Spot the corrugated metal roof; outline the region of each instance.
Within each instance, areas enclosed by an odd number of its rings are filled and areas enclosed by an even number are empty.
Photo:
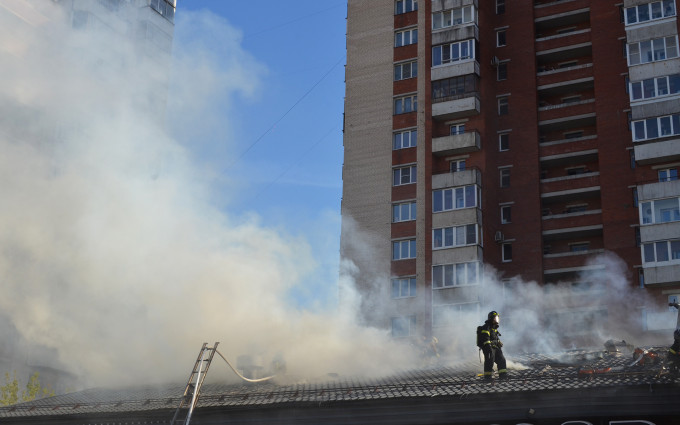
[[[316,382],[296,381],[290,378],[258,384],[208,384],[203,387],[198,408],[220,407],[224,409],[281,405],[328,404],[347,402],[420,397],[449,397],[464,398],[471,395],[493,393],[515,393],[548,390],[577,390],[582,388],[615,387],[645,384],[666,384],[676,382],[676,377],[663,370],[660,364],[631,365],[634,359],[630,354],[610,354],[606,352],[573,351],[556,356],[529,354],[511,357],[512,361],[527,366],[523,370],[510,369],[510,379],[487,381],[477,375],[482,368],[478,361],[424,369],[404,371],[380,378],[338,377]],[[116,412],[139,412],[175,409],[184,390],[184,384],[116,389],[97,388],[0,408],[0,418],[72,415],[85,415]],[[668,347],[650,347],[664,357]]]

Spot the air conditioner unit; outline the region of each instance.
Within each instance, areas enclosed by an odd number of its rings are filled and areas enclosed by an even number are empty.
[[[504,240],[504,236],[502,232],[497,230],[494,236],[494,240],[497,242],[501,242]]]
[[[491,60],[491,66],[496,67],[499,65],[500,61],[498,57],[497,56],[493,56]]]

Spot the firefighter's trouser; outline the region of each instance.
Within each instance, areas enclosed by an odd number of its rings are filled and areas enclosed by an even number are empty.
[[[488,346],[484,348],[483,352],[484,354],[484,377],[490,378],[493,373],[493,368],[494,362],[497,366],[500,379],[507,377],[506,360],[504,356],[501,348]]]

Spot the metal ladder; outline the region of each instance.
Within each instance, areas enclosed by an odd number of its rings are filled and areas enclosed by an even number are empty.
[[[200,391],[211,363],[218,346],[219,342],[215,342],[214,347],[208,347],[206,342],[203,344],[193,369],[188,380],[185,390],[179,405],[176,410],[170,425],[180,424],[185,425],[189,425],[193,411],[198,402]],[[183,419],[179,418],[183,411],[187,411]]]

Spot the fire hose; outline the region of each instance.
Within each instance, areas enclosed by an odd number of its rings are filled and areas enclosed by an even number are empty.
[[[255,379],[251,379],[247,378],[238,372],[228,360],[217,350],[214,351],[228,364],[228,365],[238,377],[240,377],[243,381],[254,383],[267,381],[275,377],[277,375],[273,375],[263,378]]]

